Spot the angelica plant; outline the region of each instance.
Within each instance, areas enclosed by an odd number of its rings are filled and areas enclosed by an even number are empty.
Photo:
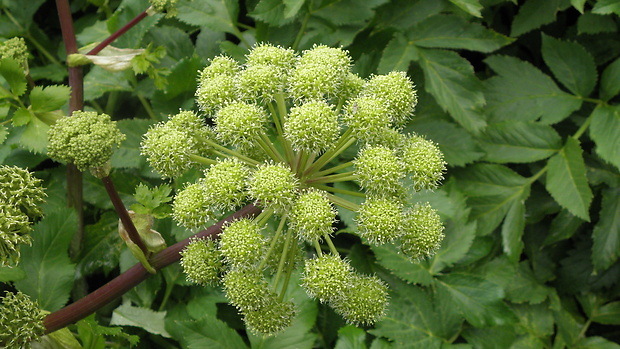
[[[443,177],[445,162],[436,144],[416,134],[403,134],[402,130],[418,104],[414,85],[404,72],[394,72],[363,79],[351,72],[351,58],[346,50],[319,45],[300,53],[267,44],[259,44],[250,51],[243,65],[226,56],[215,57],[200,74],[196,98],[203,115],[184,111],[152,127],[144,137],[141,147],[150,164],[165,178],[177,178],[192,167],[203,170],[204,176],[194,183],[188,184],[178,192],[173,204],[173,216],[179,224],[189,229],[201,228],[214,218],[249,202],[262,207],[262,213],[253,219],[245,218],[224,225],[217,247],[212,241],[194,240],[182,253],[181,263],[189,280],[202,284],[212,283],[219,274],[228,299],[242,314],[247,325],[253,332],[272,335],[289,326],[296,311],[285,294],[295,268],[302,269],[300,283],[310,296],[328,304],[350,324],[372,325],[384,315],[388,302],[388,287],[377,276],[358,273],[340,255],[333,242],[338,213],[348,210],[357,213],[358,234],[367,244],[395,243],[413,262],[432,256],[443,239],[443,227],[437,213],[428,205],[408,205],[408,196],[411,192],[436,188]],[[355,158],[346,158],[348,148],[359,149]],[[315,254],[303,262],[306,244]],[[364,198],[363,204],[351,202],[346,195]],[[275,222],[276,229],[267,229],[269,220]],[[207,126],[204,117],[213,119],[213,126]],[[345,182],[352,182],[353,186],[341,186]]]
[[[37,303],[24,293],[11,293],[7,291],[1,299],[0,314],[0,326],[3,330],[0,334],[0,347],[11,349],[19,349],[30,348],[33,341],[39,341],[45,332],[45,327],[43,323],[45,316],[45,312],[40,309]]]

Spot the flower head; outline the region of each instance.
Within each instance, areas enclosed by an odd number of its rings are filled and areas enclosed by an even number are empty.
[[[265,242],[263,237],[260,233],[260,227],[252,221],[247,219],[242,219],[233,222],[224,227],[220,237],[220,250],[227,264],[239,267],[250,266],[256,264],[261,258]]]
[[[273,297],[262,308],[243,311],[244,316],[244,320],[250,330],[256,334],[267,335],[274,335],[291,325],[296,313],[294,304],[289,301],[280,301]]]
[[[209,239],[193,239],[181,253],[180,263],[188,280],[201,285],[206,285],[218,283],[219,273],[222,271],[223,267],[221,254],[213,240]]]
[[[444,227],[437,212],[427,203],[425,204],[416,204],[414,208],[406,212],[403,229],[404,233],[401,237],[401,251],[412,260],[419,260],[430,257],[435,254],[441,243],[444,237],[443,231]]]
[[[173,205],[173,218],[181,225],[187,228],[192,229],[205,226],[208,222],[214,218],[212,210],[211,202],[207,200],[206,189],[202,182],[198,182],[187,185],[176,196]]]
[[[358,213],[357,222],[360,236],[366,239],[372,244],[379,245],[387,242],[391,242],[400,236],[403,223],[402,205],[398,202],[391,199],[370,197],[360,207]]]
[[[411,81],[405,72],[391,72],[386,75],[376,75],[371,78],[364,87],[362,91],[362,96],[372,96],[380,99],[387,104],[388,113],[391,123],[397,127],[402,127],[407,122],[409,117],[413,114],[414,109],[417,103],[417,94]]]
[[[166,17],[173,17],[177,15],[177,11],[176,4],[178,0],[149,0],[154,11],[160,13],[166,13]]]
[[[263,206],[272,208],[279,212],[283,211],[292,205],[297,195],[297,191],[299,184],[299,180],[289,168],[279,163],[277,164],[266,164],[259,166],[250,179],[248,190],[251,196],[259,202]]]
[[[376,196],[397,196],[401,194],[404,189],[403,187],[402,180],[405,176],[405,172],[401,163],[392,150],[383,146],[368,146],[361,150],[355,162],[355,174],[360,185],[370,194]]]
[[[311,243],[317,239],[321,240],[324,235],[333,233],[333,225],[336,221],[336,216],[337,212],[325,194],[317,190],[312,190],[304,193],[299,197],[292,208],[290,215],[290,221],[289,226],[297,234],[300,239]]]
[[[243,311],[255,310],[260,309],[269,303],[273,297],[268,284],[260,270],[249,268],[242,268],[240,269],[233,269],[227,272],[223,279],[223,283],[226,294],[232,305]]]
[[[111,158],[114,150],[119,147],[125,137],[107,114],[98,114],[94,112],[75,111],[71,116],[59,119],[48,131],[48,156],[57,160],[69,163],[74,163],[81,172],[88,169],[105,166]]]
[[[203,181],[205,200],[210,203],[214,211],[218,210],[222,211],[231,210],[239,206],[246,200],[247,196],[245,189],[246,181],[249,175],[249,169],[240,161],[236,159],[225,159],[219,161],[215,164],[205,171],[205,177]]]
[[[24,39],[20,37],[15,37],[0,43],[0,59],[10,58],[16,61],[23,67],[26,72],[28,71],[28,49]]]
[[[352,269],[348,262],[335,255],[324,255],[318,258],[306,260],[304,271],[302,278],[302,285],[310,296],[314,298],[318,298],[321,302],[331,302],[343,295],[352,286],[351,282],[353,274]]]
[[[413,184],[416,191],[423,189],[434,189],[438,187],[439,183],[443,178],[446,164],[442,153],[435,143],[417,135],[410,135],[401,147],[400,152],[401,156],[406,172],[410,173]]]
[[[343,91],[342,86],[348,75],[351,63],[351,59],[346,51],[339,48],[333,48],[323,45],[315,45],[312,49],[304,51],[290,78],[290,94],[296,100],[312,100],[335,97],[340,95]]]
[[[26,170],[15,166],[0,165],[0,205],[8,207],[34,218],[40,217],[42,213],[40,206],[45,200],[46,195],[41,185],[42,181]]]
[[[10,267],[18,264],[20,257],[20,247],[23,245],[30,245],[32,239],[29,233],[32,229],[28,217],[24,214],[3,203],[0,203],[0,266],[6,266]]]
[[[333,309],[341,315],[348,323],[355,324],[372,325],[384,316],[388,303],[388,293],[387,286],[378,277],[372,276],[365,276],[354,274],[351,278],[351,287],[342,293],[342,297],[332,302]]]
[[[39,307],[38,303],[30,299],[27,295],[20,292],[16,293],[11,293],[6,290],[5,295],[2,299],[0,309],[0,339],[0,346],[12,349],[17,349],[30,348],[33,341],[37,341],[45,334],[45,328],[43,321],[46,315]]]
[[[293,149],[311,152],[319,152],[327,149],[334,144],[340,129],[338,122],[338,116],[334,109],[326,102],[320,100],[318,101],[310,101],[299,106],[291,108],[289,115],[284,125],[284,137],[291,142]]]
[[[224,143],[236,146],[242,144],[249,143],[256,139],[263,130],[267,120],[267,115],[261,108],[256,105],[243,102],[233,102],[219,110],[215,116],[215,131],[219,140]]]

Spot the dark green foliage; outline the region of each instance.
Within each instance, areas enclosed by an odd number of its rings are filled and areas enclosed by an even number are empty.
[[[438,191],[413,194],[410,204],[430,202],[446,226],[443,244],[434,257],[414,264],[404,255],[388,245],[369,247],[345,232],[357,229],[354,215],[341,215],[335,244],[358,270],[381,277],[390,285],[390,305],[385,318],[369,328],[348,325],[321,303],[307,299],[302,289],[290,289],[299,315],[290,328],[275,337],[259,337],[240,327],[240,316],[217,289],[191,286],[174,265],[152,278],[100,312],[70,328],[85,347],[98,348],[113,342],[118,346],[134,345],[138,336],[141,347],[198,348],[619,348],[620,300],[620,6],[617,0],[284,0],[178,0],[178,17],[150,16],[111,45],[121,48],[147,49],[147,53],[133,61],[133,70],[110,72],[94,66],[83,69],[85,109],[110,114],[127,138],[112,158],[112,177],[126,206],[161,219],[155,227],[170,244],[190,234],[167,219],[170,197],[200,175],[192,171],[176,182],[162,183],[140,154],[140,140],[150,126],[181,110],[198,110],[194,100],[198,70],[220,53],[244,62],[248,47],[264,41],[304,51],[316,43],[342,47],[349,50],[361,76],[406,70],[418,90],[419,100],[413,120],[404,128],[437,142],[449,166],[444,184]],[[90,292],[135,263],[117,235],[117,219],[101,183],[86,173],[84,187],[86,234],[80,251],[72,256],[67,252],[78,221],[71,210],[63,208],[65,172],[44,156],[48,126],[67,112],[68,91],[66,76],[54,0],[29,0],[26,7],[18,0],[4,0],[0,6],[0,40],[23,36],[30,50],[30,74],[36,86],[30,86],[21,66],[11,58],[0,59],[0,164],[27,164],[46,184],[50,202],[44,208],[44,218],[34,226],[32,246],[22,248],[21,264],[13,269],[0,268],[0,281],[34,298],[45,310],[55,311],[84,291],[74,277],[84,282]],[[79,46],[102,40],[149,6],[146,0],[98,1],[72,1]],[[130,335],[96,324],[121,326]]]

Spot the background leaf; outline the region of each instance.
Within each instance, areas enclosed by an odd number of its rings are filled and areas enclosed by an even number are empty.
[[[125,303],[115,309],[110,320],[110,325],[133,326],[142,328],[151,333],[170,338],[170,334],[166,330],[164,326],[164,318],[167,312],[156,312],[148,308],[136,307],[128,303]]]
[[[542,39],[542,55],[546,63],[560,82],[573,93],[580,96],[588,96],[592,91],[596,84],[598,76],[593,58],[582,46],[574,42],[565,42],[543,34]]]
[[[481,147],[486,153],[484,159],[491,162],[504,163],[527,163],[532,162],[546,158],[556,153],[561,147],[561,139],[558,134],[552,127],[531,122],[503,122],[490,124],[485,129],[481,138]]]
[[[596,152],[602,159],[612,164],[620,170],[620,152],[617,150],[620,149],[620,107],[616,106],[599,105],[593,112],[591,116],[592,119],[590,129],[590,135],[596,144]]]
[[[603,200],[599,220],[594,229],[593,236],[592,259],[595,270],[603,270],[608,268],[620,258],[620,216],[616,213],[620,212],[620,190],[617,188],[610,188],[603,191]]]

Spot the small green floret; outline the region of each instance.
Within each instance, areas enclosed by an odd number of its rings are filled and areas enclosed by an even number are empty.
[[[251,266],[257,264],[261,258],[265,243],[263,236],[260,233],[260,227],[252,221],[247,219],[243,219],[235,221],[224,227],[220,237],[220,249],[226,262],[232,266]]]
[[[263,335],[274,335],[291,325],[296,313],[294,302],[278,301],[274,296],[268,304],[264,305],[262,308],[254,310],[248,310],[243,312],[245,322],[251,331],[256,334]]]
[[[186,274],[187,280],[202,285],[212,285],[217,283],[219,279],[219,275],[223,267],[221,254],[213,240],[209,239],[193,239],[181,253],[180,264],[183,268],[184,273]]]
[[[372,325],[382,318],[385,314],[389,298],[388,293],[388,289],[385,283],[375,276],[365,276],[354,274],[351,278],[351,286],[348,290],[343,292],[342,297],[331,303],[334,310],[344,318],[348,323],[356,325]]]
[[[205,189],[206,201],[211,202],[211,206],[216,210],[224,211],[233,209],[239,206],[246,200],[247,196],[245,189],[246,182],[250,172],[248,168],[239,160],[227,158],[218,162],[205,171],[205,177],[203,183]]]
[[[295,65],[297,58],[296,54],[294,50],[272,45],[267,43],[262,43],[255,46],[246,57],[246,66],[250,67],[260,65],[268,65],[273,66],[284,72],[290,71]]]
[[[0,59],[9,58],[13,59],[19,63],[27,72],[28,68],[28,49],[24,39],[20,37],[15,37],[0,43]]]
[[[239,70],[239,66],[237,61],[227,56],[218,56],[212,59],[208,66],[202,70],[200,74],[199,81],[206,81],[213,78],[217,76],[227,76],[231,77],[236,75]]]
[[[358,214],[357,221],[360,236],[368,240],[371,244],[378,245],[393,241],[401,235],[403,220],[402,205],[397,201],[391,199],[379,198],[368,198],[360,207]]]
[[[215,117],[215,130],[218,140],[224,143],[232,145],[237,145],[249,143],[256,139],[264,130],[265,125],[267,121],[267,115],[264,110],[256,105],[243,102],[234,102],[224,107],[218,111]]]
[[[417,191],[424,189],[436,189],[443,178],[443,174],[446,169],[446,162],[444,161],[443,154],[435,143],[417,135],[410,135],[404,143],[401,149],[402,159],[406,172],[410,173],[414,188]]]
[[[232,269],[223,277],[223,283],[227,298],[228,298],[233,306],[242,311],[248,311],[260,309],[269,303],[273,299],[274,295],[271,290],[261,271],[256,269]]]
[[[401,251],[411,259],[417,261],[433,256],[439,248],[444,237],[443,231],[444,227],[438,214],[428,203],[424,204],[416,204],[415,207],[406,213],[403,229],[404,232],[401,238]]]
[[[11,293],[5,290],[5,295],[2,299],[0,309],[0,347],[11,349],[26,349],[31,348],[32,342],[39,341],[45,332],[45,327],[43,321],[46,315],[39,307],[38,303],[26,295],[20,292],[16,293]]]
[[[278,212],[282,212],[292,205],[297,195],[297,190],[300,182],[290,169],[279,162],[278,164],[267,164],[259,166],[255,172],[251,177],[248,190],[250,194],[260,205],[272,208]]]
[[[85,171],[92,168],[104,167],[110,160],[115,149],[119,147],[122,141],[126,138],[107,114],[98,114],[94,112],[75,111],[71,116],[59,119],[48,131],[48,156],[56,160],[75,164],[80,171]]]
[[[210,78],[200,79],[196,93],[196,100],[201,110],[207,114],[212,114],[222,107],[236,100],[238,96],[234,76],[222,74],[223,75],[217,75]]]
[[[40,206],[45,200],[46,195],[41,185],[42,181],[34,176],[27,170],[14,166],[0,165],[0,205],[5,205],[23,213],[33,218],[41,217],[43,213]]]
[[[393,125],[397,127],[403,127],[411,116],[417,103],[417,94],[411,81],[405,72],[396,72],[391,72],[386,75],[376,75],[371,78],[364,87],[362,93],[363,96],[372,96],[384,101],[387,105],[390,120]]]
[[[348,262],[335,255],[324,255],[314,259],[306,260],[305,265],[304,272],[301,279],[302,285],[310,297],[319,299],[322,302],[331,302],[342,296],[352,286],[351,282],[353,274],[352,269]]]
[[[291,108],[289,115],[284,125],[284,137],[291,142],[293,149],[311,152],[319,152],[324,151],[333,145],[339,133],[340,128],[338,122],[338,116],[332,106],[324,101],[310,101],[298,107]]]
[[[165,13],[167,18],[168,17],[173,17],[177,15],[178,11],[177,12],[176,4],[178,0],[149,0],[153,9],[154,10],[159,13]]]
[[[181,225],[189,229],[193,229],[203,227],[211,220],[215,218],[213,213],[211,210],[211,202],[208,202],[205,188],[202,182],[196,182],[188,185],[176,195],[172,208],[174,220]]]
[[[317,239],[321,239],[324,235],[333,233],[333,225],[336,221],[336,216],[337,212],[331,203],[323,193],[317,190],[313,190],[302,194],[295,203],[291,210],[289,228],[296,232],[299,239],[312,243]]]
[[[22,245],[31,245],[32,238],[29,233],[32,229],[28,217],[15,209],[2,203],[0,206],[0,266],[12,267],[18,264],[20,259],[20,249]]]
[[[405,172],[401,163],[392,150],[383,146],[369,146],[362,149],[355,161],[355,175],[362,188],[369,194],[373,196],[400,196],[404,190],[402,180],[405,176]]]
[[[315,100],[325,98],[338,97],[344,92],[343,83],[347,78],[350,68],[351,60],[347,52],[339,48],[332,48],[322,45],[315,45],[312,49],[304,51],[290,78],[290,94],[294,100]]]
[[[373,97],[359,97],[349,101],[346,107],[346,111],[343,118],[344,123],[348,126],[356,137],[366,142],[375,140],[383,135],[389,129],[390,125],[386,104],[380,99]]]

